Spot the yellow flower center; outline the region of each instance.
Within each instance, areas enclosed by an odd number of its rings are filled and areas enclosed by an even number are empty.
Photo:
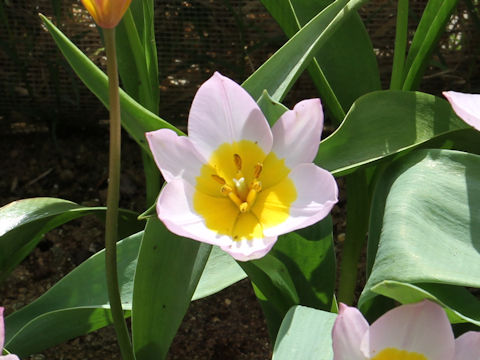
[[[376,356],[371,359],[374,360],[428,360],[428,358],[423,355],[419,353],[414,352],[410,352],[393,348],[387,348],[379,352]]]
[[[203,217],[208,228],[220,234],[229,235],[235,240],[263,238],[263,229],[280,224],[288,218],[291,205],[297,196],[296,190],[292,180],[287,177],[290,169],[272,153],[266,155],[260,147],[252,141],[243,140],[232,144],[225,143],[218,147],[213,153],[207,164],[203,165],[200,174],[197,178],[196,189],[193,200],[194,210]]]

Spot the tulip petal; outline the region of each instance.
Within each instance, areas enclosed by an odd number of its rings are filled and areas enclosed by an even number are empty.
[[[279,202],[272,202],[267,199],[263,200],[264,204],[264,209],[253,208],[264,227],[264,234],[267,236],[273,236],[287,233],[291,231],[309,226],[319,221],[328,215],[332,208],[338,200],[338,188],[334,177],[327,171],[311,163],[309,164],[301,164],[295,167],[284,180],[270,189],[266,189],[265,192],[260,193],[258,202],[262,203],[261,196],[268,196],[268,191],[275,191],[276,187],[281,187],[283,182],[293,180],[297,194],[295,201],[289,206],[288,213],[288,217],[281,224],[273,223],[269,220],[273,218],[272,214],[281,211],[285,211]]]
[[[463,93],[451,91],[447,91],[442,93],[447,99],[450,103],[456,114],[466,122],[477,130],[480,130],[480,94],[473,94]]]
[[[334,353],[334,360],[362,360],[366,359],[360,350],[360,346],[363,338],[368,335],[368,331],[369,327],[368,323],[358,309],[340,303],[338,315],[332,330],[332,338]]]
[[[210,202],[205,205],[210,208],[207,215],[208,221],[224,227],[222,232],[208,228],[206,224],[205,218],[195,211],[193,202],[195,197],[198,193],[190,184],[178,178],[176,178],[165,185],[161,192],[157,202],[157,213],[160,220],[162,220],[168,229],[175,234],[214,245],[226,246],[230,245],[233,241],[230,236],[236,218],[231,219],[232,213],[228,214],[228,209],[231,209],[231,201],[226,198],[216,198],[205,195]]]
[[[475,332],[471,331],[465,333],[459,337],[455,341],[455,360],[465,360],[480,359],[480,332]]]
[[[270,152],[273,140],[270,128],[262,112],[254,100],[240,85],[216,72],[212,77],[201,86],[196,94],[191,107],[188,123],[188,134],[197,150],[205,159],[209,160],[212,153],[221,145],[225,143],[233,143],[243,140],[247,140],[257,144],[266,154]]]
[[[419,303],[400,306],[386,313],[371,325],[369,332],[369,338],[362,341],[361,349],[368,358],[373,357],[383,349],[390,348],[412,352],[424,355],[428,360],[449,360],[453,358],[455,349],[454,337],[452,332],[450,323],[443,309],[438,305],[429,301],[423,301]]]
[[[200,174],[201,168],[205,162],[196,151],[189,138],[183,136],[179,136],[171,130],[167,129],[158,130],[146,133],[146,136],[155,161],[163,176],[167,183],[177,177],[181,177],[187,181],[192,185],[195,185],[196,179]]]
[[[323,112],[321,103],[319,99],[310,99],[299,102],[292,110],[285,112],[275,124],[272,129],[273,137],[274,141],[272,151],[281,159],[285,159],[285,163],[290,169],[301,163],[311,163],[317,154],[323,127]]]
[[[267,254],[271,249],[275,243],[278,237],[265,237],[249,240],[242,240],[237,242],[233,242],[230,246],[222,246],[221,249],[228,253],[235,259],[238,261],[246,261],[253,260],[261,258]]]

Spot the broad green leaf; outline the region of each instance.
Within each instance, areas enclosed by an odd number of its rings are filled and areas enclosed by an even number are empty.
[[[237,263],[229,254],[222,250],[217,246],[213,246],[203,272],[193,295],[192,300],[200,299],[216,293],[225,288],[247,277],[245,273]]]
[[[22,356],[26,356],[67,340],[103,327],[111,323],[108,296],[106,287],[104,249],[88,259],[63,278],[43,295],[30,304],[10,315],[6,320],[7,333],[6,338],[6,343],[11,351]],[[231,256],[215,246],[211,253],[192,299],[199,299],[215,293],[246,277],[244,273]],[[123,306],[128,315],[132,305],[133,280],[137,263],[138,254],[143,234],[142,232],[123,240],[117,244],[117,254],[120,286]]]
[[[332,313],[302,306],[294,306],[287,313],[282,323],[276,339],[273,354],[273,360],[333,360],[332,338],[331,333],[337,315]]]
[[[103,218],[107,208],[101,207],[85,207],[69,201],[55,198],[33,198],[13,202],[0,208],[0,281],[5,279],[12,270],[34,249],[45,233],[69,221],[92,213]],[[138,213],[121,209],[119,215],[119,237],[124,237],[143,229],[143,222],[137,220]]]
[[[108,77],[84,54],[52,23],[44,16],[40,15],[44,24],[52,36],[60,50],[79,77],[84,83],[99,99],[108,108]],[[120,99],[122,110],[122,124],[127,131],[145,150],[149,151],[144,132],[156,130],[160,128],[168,128],[182,135],[182,132],[143,107],[122,90],[120,92]]]
[[[321,48],[315,54],[315,61],[308,68],[310,74],[319,91],[322,101],[328,109],[333,110],[333,101],[339,101],[343,109],[347,110],[358,97],[367,93],[381,88],[379,72],[376,59],[370,39],[360,17],[356,12],[352,12],[349,18],[335,31]],[[291,37],[327,6],[332,2],[330,1],[288,0],[280,1],[280,7],[278,1],[264,0],[262,2],[272,14],[287,35]],[[285,9],[279,12],[276,8]],[[344,120],[342,115],[339,121]],[[329,100],[332,96],[336,99]],[[328,93],[333,91],[333,95]]]
[[[166,357],[168,350],[186,312],[206,263],[211,250],[211,246],[193,240],[180,237],[168,231],[161,221],[151,217],[147,222],[138,259],[135,277],[132,316],[132,325],[133,343],[136,359],[162,359]]]
[[[243,87],[251,94],[253,98],[258,99],[265,89],[276,101],[281,101],[293,84],[303,71],[310,63],[315,54],[326,42],[333,34],[349,17],[357,8],[368,0],[338,0],[327,7],[300,30],[280,49],[271,57],[243,83]]]
[[[6,348],[22,357],[37,352],[75,337],[105,326],[111,323],[108,295],[106,287],[104,251],[102,250],[76,268],[35,301],[5,318],[8,331],[6,335]],[[133,287],[133,278],[135,271],[139,245],[143,234],[140,232],[118,243],[117,247],[118,269],[119,281],[123,307],[127,310],[131,309],[131,303]]]
[[[445,30],[446,25],[457,5],[458,0],[429,0],[423,14],[412,41],[406,61],[405,72],[405,80],[403,86],[403,90],[416,90],[420,84],[424,71],[428,64],[432,53],[438,43],[439,38]]]
[[[461,119],[457,117],[446,100],[428,94],[417,92],[406,92],[390,90],[370,93],[358,99],[353,105],[340,127],[331,135],[321,142],[315,163],[338,176],[350,172],[359,167],[425,143],[430,140],[468,127]]]
[[[307,228],[281,236],[271,251],[261,259],[239,263],[252,282],[263,309],[266,315],[270,333],[274,340],[283,318],[291,306],[300,304],[325,310],[330,310],[332,303],[335,281],[335,257],[332,240],[332,224],[330,216],[320,222]]]
[[[470,322],[480,327],[480,301],[467,290],[463,287],[448,285],[422,283],[412,284],[386,280],[373,287],[372,291],[377,294],[386,296],[395,300],[403,304],[419,302],[424,299],[428,299],[436,302],[444,307],[451,323],[461,323]]]
[[[260,97],[257,102],[257,103],[265,116],[271,127],[272,127],[284,112],[288,111],[287,107],[271,98],[267,91],[265,90]]]
[[[478,310],[478,300],[467,296],[464,287],[480,288],[480,206],[480,156],[452,150],[419,150],[397,160],[385,168],[378,181],[373,198],[369,234],[368,264],[370,275],[359,302],[361,308],[366,309],[377,293],[402,301],[408,301],[411,296],[415,301],[423,291],[437,298],[466,321],[477,323],[480,318]]]

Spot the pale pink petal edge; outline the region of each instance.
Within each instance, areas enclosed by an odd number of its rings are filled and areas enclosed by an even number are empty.
[[[364,360],[364,357],[360,351],[360,345],[364,337],[368,335],[368,331],[369,327],[368,323],[358,309],[340,303],[339,308],[339,312],[334,324],[332,331],[332,340],[334,355],[334,360]]]
[[[284,159],[287,166],[291,168],[301,163],[311,163],[317,154],[323,127],[323,119],[324,121],[323,111],[320,99],[316,98],[301,101],[291,110],[284,113],[275,124],[272,129],[273,137],[273,146],[272,150],[279,158]]]
[[[480,94],[473,94],[463,93],[452,91],[446,91],[442,93],[447,99],[450,103],[456,114],[466,122],[477,130],[480,130]]]
[[[277,237],[265,237],[261,239],[257,239],[234,241],[230,245],[220,247],[238,261],[246,261],[253,260],[261,258],[267,254],[271,249],[277,241]]]
[[[382,350],[386,348],[394,348],[422,354],[430,359],[451,359],[454,355],[454,338],[450,323],[442,307],[437,304],[427,300],[418,303],[403,305],[393,309],[384,314],[370,326],[369,335],[369,339],[362,341],[361,350],[368,358],[376,356]],[[435,329],[434,334],[430,329]]]
[[[190,184],[194,185],[196,176],[200,175],[200,169],[205,162],[196,151],[189,138],[183,136],[179,136],[173,131],[169,129],[162,129],[146,133],[147,140],[155,161],[163,176],[167,182],[172,180],[177,177],[184,177]]]
[[[480,359],[480,332],[469,331],[463,334],[455,340],[455,360],[465,360]]]

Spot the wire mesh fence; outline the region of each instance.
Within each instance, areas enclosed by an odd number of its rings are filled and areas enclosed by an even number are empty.
[[[67,36],[99,66],[104,67],[104,52],[98,31],[79,1],[56,0],[14,1],[0,0],[0,133],[32,130],[60,125],[77,126],[90,126],[107,117],[105,109],[77,78],[58,50],[38,17],[39,11],[52,19]],[[185,123],[191,101],[198,86],[215,71],[219,71],[240,83],[287,41],[285,35],[258,0],[155,0],[156,34],[160,74],[160,115],[176,124]],[[478,90],[479,29],[478,12],[468,5],[475,5],[476,0],[459,3],[457,11],[451,19],[422,84],[423,89],[433,92],[452,87],[470,91]],[[378,60],[384,86],[388,86],[394,44],[396,1],[374,0],[362,8],[360,13],[370,34]],[[305,74],[285,102],[290,104],[299,99],[316,96],[316,91]],[[410,3],[410,40],[426,4],[425,0]]]

